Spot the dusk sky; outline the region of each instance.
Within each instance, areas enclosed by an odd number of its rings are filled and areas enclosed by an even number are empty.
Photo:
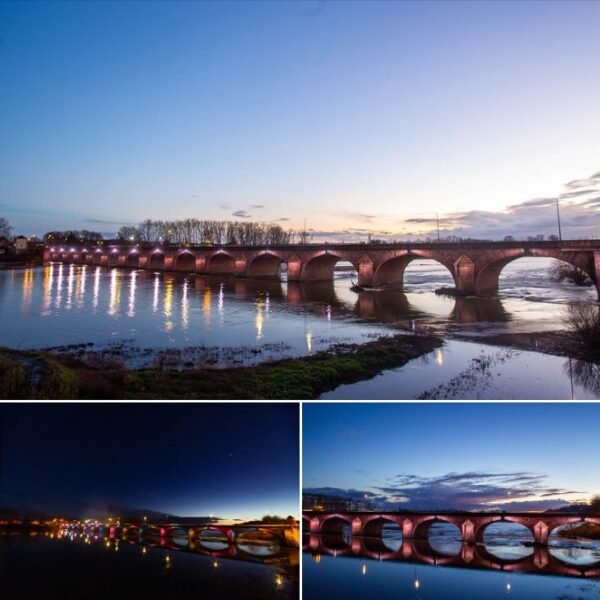
[[[111,232],[145,218],[170,219],[189,217],[270,221],[301,229],[305,218],[316,239],[364,240],[368,232],[387,239],[428,234],[438,211],[443,233],[496,238],[556,233],[554,198],[561,196],[564,237],[597,235],[600,224],[600,82],[599,2],[325,2],[314,0],[303,2],[124,2],[1,2],[0,9],[0,217],[8,218],[17,233],[40,235],[51,229],[83,228]]]
[[[530,510],[556,508],[571,502],[586,501],[600,492],[600,477],[596,466],[600,442],[595,434],[574,435],[573,431],[595,432],[600,430],[600,406],[588,404],[346,404],[303,404],[303,490],[363,500],[366,495],[379,508],[444,509],[472,510],[477,509]]]
[[[298,515],[298,405],[289,404],[203,404],[9,405],[0,405],[0,506],[37,509],[49,512],[77,511],[87,504],[95,514],[112,506],[152,510],[182,516],[216,516],[229,519],[261,518],[267,514]]]

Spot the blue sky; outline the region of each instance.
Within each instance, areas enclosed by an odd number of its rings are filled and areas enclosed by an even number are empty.
[[[595,465],[600,446],[597,436],[586,434],[600,428],[600,406],[592,404],[395,404],[355,403],[316,404],[304,403],[303,409],[303,490],[363,499],[366,493],[378,507],[484,509],[502,505],[504,509],[547,509],[573,502],[583,501],[600,492],[600,479]]]
[[[144,218],[231,218],[241,211],[247,218],[301,228],[305,217],[316,238],[361,239],[369,232],[387,238],[427,234],[438,211],[444,233],[487,235],[556,233],[553,206],[542,200],[578,190],[587,194],[562,198],[565,235],[593,235],[600,225],[600,121],[596,115],[600,99],[600,46],[596,25],[600,18],[600,4],[593,2],[307,2],[280,3],[106,2],[2,2],[0,10],[0,216],[7,216],[18,233],[39,234],[51,228],[84,227],[109,232]],[[574,181],[585,182],[576,188],[565,185]]]

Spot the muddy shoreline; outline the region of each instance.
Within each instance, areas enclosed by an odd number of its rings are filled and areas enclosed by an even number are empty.
[[[596,363],[600,362],[600,357],[590,353],[582,342],[574,338],[568,331],[540,331],[539,332],[486,335],[469,335],[454,333],[447,335],[447,339],[475,343],[481,343],[486,345],[507,347],[580,360]]]
[[[255,366],[220,369],[189,369],[181,371],[154,369],[128,370],[121,363],[104,360],[88,361],[73,355],[57,355],[46,352],[22,352],[11,349],[0,349],[0,391],[5,392],[6,384],[10,382],[12,398],[86,399],[315,399],[325,392],[344,384],[349,384],[371,378],[385,370],[397,368],[442,346],[444,340],[432,335],[401,335],[385,336],[363,344],[338,344],[327,350],[303,357],[265,362]],[[45,383],[44,373],[55,374],[50,394]],[[42,376],[34,380],[28,370],[28,365],[35,365]],[[64,385],[55,385],[57,371]]]

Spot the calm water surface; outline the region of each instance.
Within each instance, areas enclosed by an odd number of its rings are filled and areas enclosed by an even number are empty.
[[[431,261],[414,261],[406,271],[404,290],[367,291],[356,293],[350,290],[353,274],[337,273],[334,282],[312,284],[175,274],[54,263],[40,268],[0,271],[0,345],[22,348],[48,348],[89,343],[81,352],[102,353],[134,367],[160,365],[166,368],[252,364],[271,359],[309,354],[341,342],[363,342],[381,335],[429,328],[442,334],[458,333],[473,337],[473,343],[449,341],[444,348],[395,372],[387,372],[375,380],[339,389],[326,397],[412,398],[417,397],[459,397],[598,398],[600,391],[595,365],[574,364],[559,358],[480,345],[476,338],[483,334],[560,330],[566,302],[573,300],[596,302],[595,289],[549,282],[549,260],[529,258],[515,261],[503,271],[497,298],[454,298],[436,295],[433,290],[453,283],[447,270]],[[483,375],[476,371],[482,358],[484,363]]]
[[[18,534],[14,535],[0,535],[0,567],[1,597],[8,600],[30,598],[66,599],[70,598],[87,599],[124,598],[173,599],[254,600],[265,599],[291,600],[298,598],[297,577],[284,568],[262,563],[258,556],[255,562],[248,560],[220,559],[179,548],[163,549],[132,543],[98,540],[50,539],[42,534],[34,537]]]

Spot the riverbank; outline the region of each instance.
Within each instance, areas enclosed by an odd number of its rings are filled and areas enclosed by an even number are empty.
[[[267,362],[257,366],[222,369],[192,369],[174,372],[155,369],[127,370],[119,363],[108,361],[89,362],[73,356],[55,356],[42,352],[25,352],[7,349],[0,349],[0,398],[95,399],[313,399],[343,384],[349,384],[373,377],[385,370],[397,368],[442,346],[443,339],[430,335],[397,335],[382,337],[364,344],[338,344],[327,350],[304,357]]]
[[[541,331],[537,332],[509,333],[491,335],[476,335],[450,334],[448,338],[470,342],[480,342],[487,345],[507,347],[543,353],[561,357],[592,362],[599,362],[600,358],[588,350],[582,341],[578,339],[571,333],[567,331]]]
[[[581,523],[580,525],[560,530],[558,534],[559,537],[571,539],[583,538],[591,540],[600,540],[600,525],[592,523]]]

